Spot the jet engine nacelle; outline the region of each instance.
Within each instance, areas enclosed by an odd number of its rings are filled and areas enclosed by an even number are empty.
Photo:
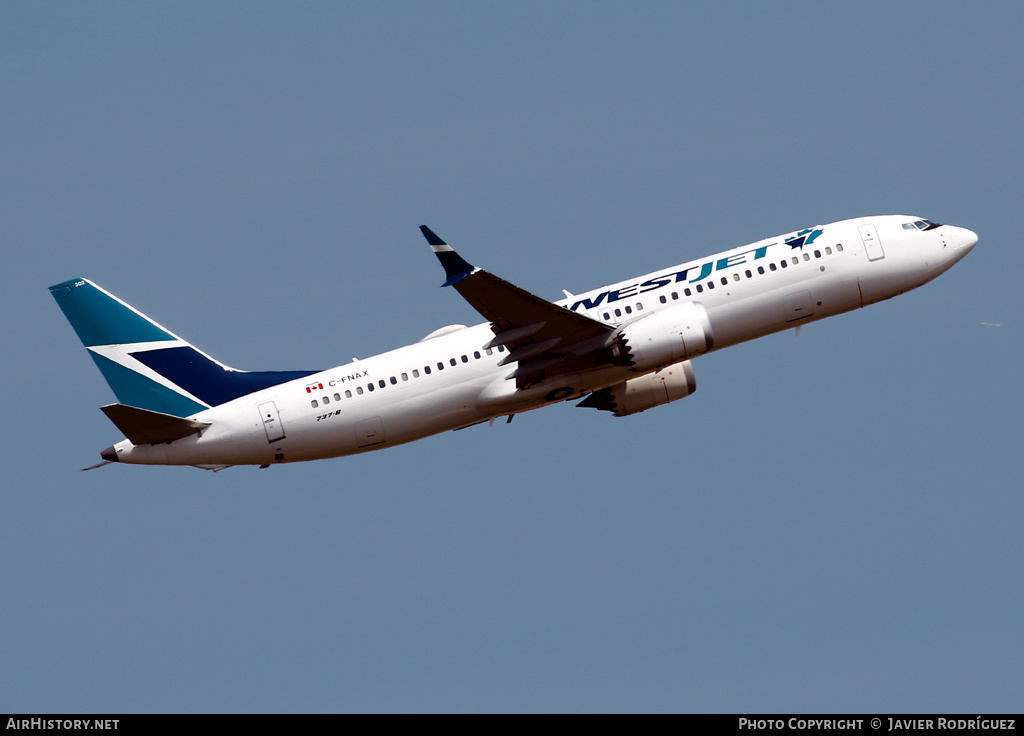
[[[627,416],[689,396],[696,388],[695,374],[690,361],[684,361],[666,367],[659,370],[595,392],[576,406],[593,408],[613,412],[616,417]]]
[[[695,357],[713,349],[714,339],[707,313],[703,305],[697,302],[687,302],[670,308],[658,310],[621,328],[617,342],[618,354],[621,364],[630,366],[639,372],[645,372]]]

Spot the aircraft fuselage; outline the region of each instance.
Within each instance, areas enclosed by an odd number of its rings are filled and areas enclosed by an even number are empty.
[[[125,463],[219,466],[303,461],[368,452],[617,387],[620,412],[625,386],[643,388],[640,378],[683,365],[693,357],[885,300],[922,285],[942,274],[974,247],[977,237],[969,230],[948,225],[936,226],[914,217],[891,215],[847,220],[771,238],[569,297],[553,304],[602,324],[610,335],[627,335],[632,356],[624,363],[616,360],[610,337],[583,341],[560,354],[562,370],[539,368],[526,379],[514,377],[517,361],[508,362],[512,349],[521,352],[519,363],[543,366],[530,354],[549,355],[560,338],[490,347],[498,329],[495,320],[460,329],[401,348],[258,390],[193,414],[189,419],[210,425],[202,431],[173,441],[137,445],[126,439],[106,451],[103,457]],[[579,363],[600,348],[611,352],[606,362]],[[662,325],[676,345],[669,349],[659,345]],[[689,387],[677,382],[684,396],[693,390],[692,369],[687,366]],[[638,357],[645,349],[655,363],[643,364]],[[652,406],[639,392],[640,410]]]

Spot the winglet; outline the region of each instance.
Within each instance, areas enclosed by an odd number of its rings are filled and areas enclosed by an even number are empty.
[[[448,280],[441,286],[451,286],[470,274],[476,269],[456,253],[453,249],[426,226],[422,225],[420,229],[445,271]]]

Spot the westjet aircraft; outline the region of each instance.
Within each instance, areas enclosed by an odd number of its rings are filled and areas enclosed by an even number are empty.
[[[101,408],[126,438],[100,453],[105,462],[192,466],[216,470],[240,464],[269,465],[362,453],[411,441],[568,400],[622,417],[684,398],[695,391],[693,357],[888,299],[933,280],[967,254],[978,242],[974,231],[908,216],[890,215],[847,220],[793,232],[579,294],[551,303],[470,264],[426,226],[420,228],[445,271],[445,286],[453,286],[487,321],[476,326],[452,325],[436,330],[417,343],[324,371],[246,372],[223,365],[88,280],[79,277],[49,289],[120,402]]]

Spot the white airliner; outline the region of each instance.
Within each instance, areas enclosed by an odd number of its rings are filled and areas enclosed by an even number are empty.
[[[101,452],[104,462],[192,466],[216,470],[240,464],[267,465],[349,455],[388,447],[556,403],[583,398],[579,405],[626,416],[683,398],[695,391],[693,357],[888,299],[933,280],[969,252],[978,242],[974,231],[908,216],[890,215],[847,220],[797,231],[647,274],[551,303],[470,264],[424,225],[421,229],[452,285],[487,321],[475,326],[453,325],[436,330],[417,343],[324,371],[244,372],[223,365],[86,279],[72,279],[49,289],[120,401],[101,408],[127,438]]]

